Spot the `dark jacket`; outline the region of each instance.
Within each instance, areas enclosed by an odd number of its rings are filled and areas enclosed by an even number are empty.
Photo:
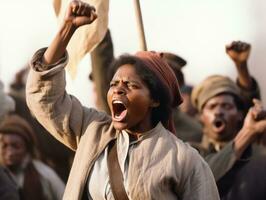
[[[6,170],[0,166],[0,199],[3,200],[19,200],[19,196],[16,184],[15,183],[11,178]]]

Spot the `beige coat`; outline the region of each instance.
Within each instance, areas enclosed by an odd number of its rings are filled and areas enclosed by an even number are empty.
[[[100,154],[105,148],[110,140],[116,137],[117,133],[113,126],[109,116],[96,110],[83,107],[76,98],[67,94],[65,90],[65,77],[64,68],[67,62],[67,57],[62,58],[52,69],[40,72],[35,71],[42,64],[40,60],[44,50],[40,50],[35,55],[31,64],[32,68],[28,77],[26,92],[28,105],[38,120],[53,136],[76,152],[73,164],[66,187],[64,198],[66,200],[76,200],[81,199],[86,187],[87,178],[94,163]],[[208,166],[198,153],[188,145],[179,140],[162,126],[158,126],[161,127],[152,132],[143,139],[131,153],[128,172],[128,194],[131,200],[158,199],[206,200],[214,200],[219,199],[217,190],[213,176]]]

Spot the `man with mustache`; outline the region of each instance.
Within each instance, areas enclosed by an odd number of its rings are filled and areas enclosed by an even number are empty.
[[[0,199],[3,200],[19,200],[19,194],[18,189],[15,183],[11,177],[9,172],[3,166],[1,160],[0,163]],[[15,108],[15,103],[13,99],[4,92],[4,86],[1,80],[0,81],[0,125],[2,122],[8,114],[8,113],[12,112]]]
[[[258,200],[266,198],[266,193],[265,189],[266,185],[266,157],[262,155],[258,155],[256,152],[252,151],[252,147],[256,140],[261,140],[265,137],[266,127],[265,111],[259,100],[253,100],[254,106],[250,108],[245,118],[245,100],[241,94],[239,87],[228,77],[219,75],[215,75],[209,77],[195,87],[192,93],[192,99],[193,103],[199,112],[199,118],[203,126],[203,138],[201,144],[193,144],[199,151],[209,164],[213,172],[218,188],[221,199],[231,200],[236,199],[247,200],[254,199]]]

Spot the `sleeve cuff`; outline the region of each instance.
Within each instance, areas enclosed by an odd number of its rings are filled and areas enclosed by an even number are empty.
[[[30,65],[35,71],[40,72],[46,71],[54,67],[60,65],[58,64],[64,63],[68,61],[68,54],[66,50],[65,52],[62,58],[61,58],[56,62],[52,64],[47,65],[43,63],[43,56],[45,52],[47,49],[47,47],[46,47],[38,50],[34,55],[30,63]]]
[[[252,84],[251,89],[247,89],[242,87],[240,84],[238,78],[236,81],[237,86],[240,88],[241,92],[243,95],[244,96],[247,98],[251,98],[252,101],[253,98],[257,98],[260,99],[260,89],[258,84],[256,80],[252,77]]]

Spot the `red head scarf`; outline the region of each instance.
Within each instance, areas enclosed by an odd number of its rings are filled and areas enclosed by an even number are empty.
[[[182,103],[182,98],[179,89],[179,87],[177,79],[173,71],[167,63],[163,60],[162,55],[164,54],[151,51],[140,51],[135,54],[135,56],[142,60],[149,69],[154,72],[159,79],[165,86],[168,90],[170,95],[172,108],[176,107]],[[168,121],[168,124],[166,128],[175,134],[175,129],[174,127],[172,115]]]

